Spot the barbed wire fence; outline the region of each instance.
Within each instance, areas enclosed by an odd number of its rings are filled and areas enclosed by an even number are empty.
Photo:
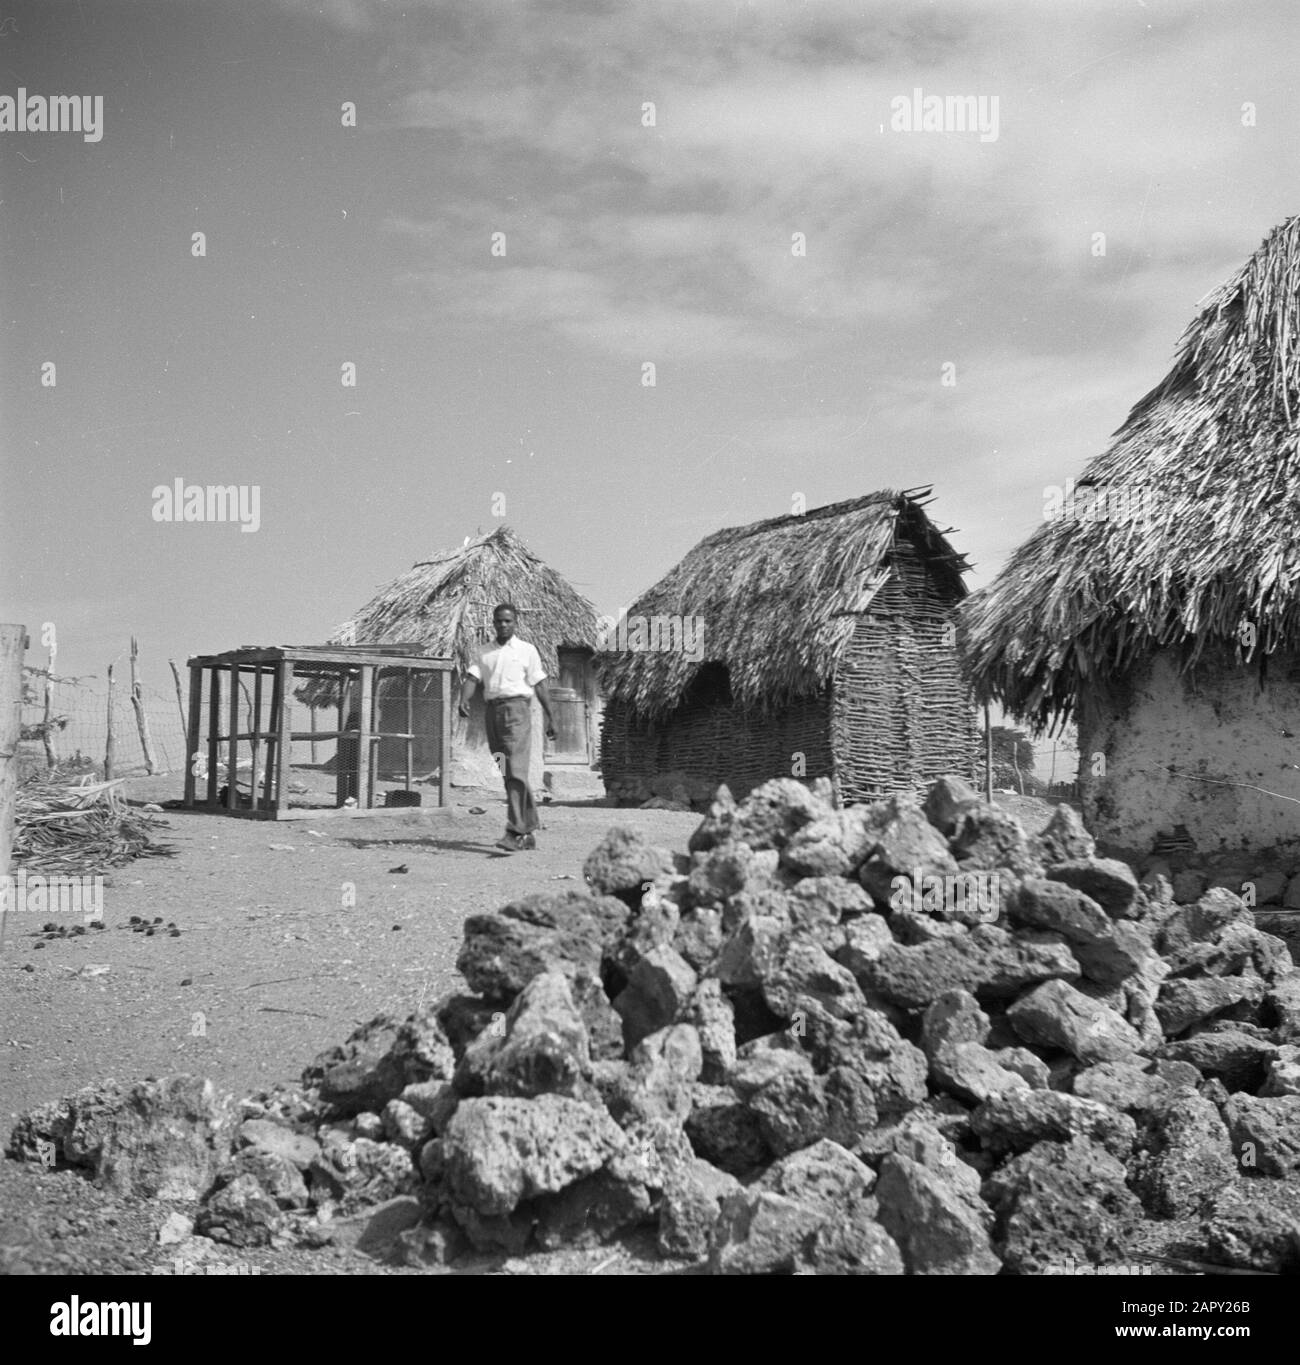
[[[24,693],[21,709],[22,739],[20,746],[23,774],[58,768],[62,774],[104,773],[109,749],[109,673],[72,678],[49,675],[48,668],[36,662],[24,665]],[[137,678],[134,702],[130,674],[115,660],[112,689],[112,774],[117,777],[184,775],[187,759],[188,665],[166,661],[171,686],[148,685]],[[335,741],[303,739],[292,742],[289,763],[316,766],[335,757]],[[324,714],[291,697],[287,703],[291,730],[305,732],[329,726]],[[254,729],[255,697],[248,683],[240,680],[240,728]],[[198,767],[206,772],[209,696],[200,699],[198,729],[202,739]],[[262,698],[261,727],[265,724],[270,689]],[[227,718],[223,699],[222,730]]]
[[[61,771],[103,773],[109,734],[109,687],[107,674],[49,680],[47,704],[47,669],[34,663],[24,667],[24,696],[21,709],[22,747],[28,769],[50,768],[52,759]],[[151,762],[155,774],[183,773],[186,759],[186,731],[174,686],[164,688],[137,681],[135,697],[145,718],[151,755],[145,753],[129,676],[119,678],[115,669],[112,692],[113,775],[132,776],[147,774]]]

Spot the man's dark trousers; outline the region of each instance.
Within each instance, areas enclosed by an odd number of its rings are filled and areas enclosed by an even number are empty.
[[[529,782],[532,728],[531,699],[522,696],[487,701],[485,711],[485,727],[490,750],[495,757],[499,755],[504,778],[508,807],[506,834],[519,835],[530,833],[538,827],[539,821]]]

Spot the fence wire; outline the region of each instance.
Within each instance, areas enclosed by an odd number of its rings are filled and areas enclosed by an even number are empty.
[[[80,681],[56,681],[52,684],[50,713],[53,726],[48,733],[48,747],[61,768],[102,771],[108,731],[108,689],[106,679]],[[184,771],[186,736],[175,692],[141,684],[140,691],[158,773]],[[131,697],[129,679],[119,681],[115,675],[113,693],[114,771],[117,776],[143,774],[147,768]],[[25,735],[45,721],[44,677],[28,671],[26,681],[38,699],[21,704],[21,721]],[[38,734],[25,740],[22,747],[30,762],[43,761],[47,748]]]

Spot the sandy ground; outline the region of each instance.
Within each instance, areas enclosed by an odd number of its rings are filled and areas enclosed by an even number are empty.
[[[582,861],[611,823],[628,823],[653,841],[681,851],[700,816],[691,813],[610,809],[593,805],[544,805],[538,851],[503,856],[491,848],[504,829],[504,802],[498,793],[457,790],[447,811],[278,823],[169,811],[156,837],[172,846],[173,856],[138,860],[108,875],[104,891],[104,929],[65,939],[44,940],[39,925],[11,915],[0,960],[0,1118],[6,1138],[14,1114],[108,1076],[127,1081],[184,1072],[206,1076],[220,1088],[246,1094],[280,1079],[294,1079],[312,1057],[379,1012],[408,1013],[420,1002],[464,985],[454,968],[465,918],[531,892],[582,884]],[[29,1224],[69,1224],[60,1242],[81,1234],[114,1242],[94,1249],[98,1262],[139,1269],[152,1239],[152,1218],[107,1205],[83,1180],[65,1173],[50,1175],[0,1159],[0,1251],[26,1239]],[[164,799],[176,795],[176,778],[130,784],[133,799]],[[328,1253],[312,1253],[278,1268],[340,1270]],[[47,1247],[35,1247],[19,1261],[26,1268],[58,1268]],[[152,938],[130,930],[131,916],[164,921]]]
[[[16,1112],[107,1075],[125,1080],[186,1070],[204,1074],[220,1086],[244,1092],[296,1074],[308,1060],[378,1012],[405,1013],[461,983],[454,966],[465,918],[531,892],[582,883],[582,861],[611,823],[628,823],[653,841],[681,850],[700,817],[687,813],[546,804],[538,851],[505,856],[491,848],[504,826],[504,802],[493,793],[460,791],[447,811],[277,823],[168,811],[157,837],[173,846],[173,856],[138,860],[108,875],[104,892],[105,930],[44,942],[39,925],[11,917],[0,967],[0,1045],[4,1050],[2,1114]],[[132,933],[130,916],[176,923],[181,937]],[[95,964],[108,971],[84,975]]]
[[[16,1113],[110,1076],[125,1082],[183,1072],[201,1075],[240,1096],[299,1075],[305,1063],[380,1011],[401,1015],[463,983],[455,969],[465,917],[532,892],[582,884],[583,859],[611,823],[629,824],[650,840],[681,852],[700,817],[691,813],[552,804],[543,807],[538,851],[504,856],[491,847],[504,828],[504,801],[496,792],[457,791],[447,811],[273,823],[167,810],[157,837],[171,846],[171,856],[138,860],[109,875],[105,888],[105,929],[47,940],[39,926],[12,915],[0,961],[0,1121],[7,1131]],[[173,1265],[177,1249],[156,1243],[163,1207],[111,1199],[80,1176],[4,1159],[0,1161],[0,1273],[145,1273]],[[653,1255],[653,1234],[640,1233],[612,1246],[516,1259],[479,1257],[457,1262],[456,1274],[698,1274],[700,1270],[662,1262]],[[238,1250],[191,1238],[184,1255],[206,1254],[242,1274],[408,1274],[341,1250]],[[1046,803],[1010,796],[997,798],[1033,832],[1051,815]],[[133,782],[129,794],[138,801],[174,797],[175,778]],[[131,916],[163,921],[153,936],[131,931]],[[1167,1245],[1179,1228],[1144,1229],[1153,1245]]]

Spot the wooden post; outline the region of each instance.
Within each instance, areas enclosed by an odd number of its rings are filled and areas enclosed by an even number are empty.
[[[24,652],[28,642],[25,626],[18,624],[2,624],[0,628],[0,876],[9,875],[11,866],[18,770],[18,752],[21,729],[22,679]],[[3,942],[4,906],[0,906],[0,946]]]
[[[251,736],[251,757],[250,790],[252,806],[257,809],[259,802],[258,785],[259,759],[261,752],[262,686],[263,669],[260,664],[255,667],[254,680],[254,701],[252,706],[250,730]]]
[[[292,714],[291,701],[295,666],[291,660],[280,660],[277,664],[278,690],[280,702],[277,718],[279,735],[276,756],[276,783],[274,797],[274,809],[277,820],[288,811],[288,789],[290,778],[292,734],[291,723]]]
[[[199,742],[202,699],[202,670],[195,663],[189,663],[190,694],[189,708],[186,728],[185,787],[184,801],[187,808],[193,808],[196,800],[197,765],[200,754]],[[177,672],[178,705],[180,700],[179,685],[179,675]],[[186,719],[185,707],[182,707],[182,718]]]
[[[340,809],[350,792],[344,765],[345,748],[342,733],[345,727],[345,720],[348,697],[350,689],[350,680],[344,672],[339,672],[339,692],[337,728],[341,735],[336,741],[335,765],[336,781],[336,804]]]
[[[242,673],[247,670],[241,670],[241,680],[239,684],[239,689],[244,699],[246,724],[243,732],[251,736],[253,728],[252,713],[253,707],[247,684],[242,681]],[[256,805],[256,764],[254,760],[250,772],[250,805]]]
[[[452,720],[451,703],[451,672],[447,670],[439,670],[440,711],[439,762],[439,805],[446,807],[449,803],[449,774],[452,742],[451,731]]]
[[[310,728],[313,733],[313,737],[310,743],[310,762],[314,766],[318,763],[317,742],[314,735],[318,728],[317,708],[314,704],[309,707],[310,719]]]
[[[406,723],[405,728],[407,733],[406,748],[405,786],[407,791],[411,790],[413,783],[413,760],[414,748],[413,699],[412,692],[414,675],[413,670],[407,668],[406,673],[407,686],[406,693]]]
[[[984,709],[986,769],[985,790],[985,800],[991,804],[993,800],[993,744],[990,711],[989,706],[986,702]]]
[[[46,760],[47,770],[57,767],[57,759],[52,740],[53,680],[57,651],[57,643],[52,633],[48,649],[48,659],[44,690],[43,732],[42,737]]]
[[[378,713],[379,709],[378,682],[380,670],[376,669],[372,677],[372,688],[371,709],[368,723],[372,737],[368,743],[368,775],[367,779],[371,805],[374,806],[378,776],[379,741],[376,734],[380,727]]]
[[[597,695],[594,688],[593,672],[590,655],[583,662],[583,677],[584,713],[587,744],[587,757],[588,767],[592,767],[599,759],[599,721]]]
[[[276,797],[279,787],[279,760],[281,732],[282,682],[279,664],[275,662],[272,666],[272,690],[268,723],[267,749],[264,764],[264,775],[262,801],[262,809],[273,811],[277,810]]]
[[[18,771],[18,753],[21,734],[21,710],[23,691],[23,660],[28,641],[25,625],[0,624],[0,877],[9,877],[11,868]],[[3,951],[8,909],[11,897],[7,886],[0,902],[0,952]]]
[[[372,753],[371,732],[372,726],[373,692],[375,669],[370,665],[362,665],[360,672],[360,695],[358,729],[356,798],[358,810],[370,809],[372,802],[372,788],[371,769]]]
[[[113,670],[114,666],[111,662],[107,668],[106,741],[105,740],[104,780],[113,781],[115,760],[115,738],[113,705],[114,697],[114,687]]]
[[[230,668],[227,750],[227,809],[238,809],[237,758],[239,719],[238,710],[240,686],[240,671],[238,663],[231,663]]]
[[[180,675],[174,660],[169,659],[169,666],[173,674],[176,698],[182,726],[182,733],[187,736],[187,744],[190,729],[183,697]],[[192,753],[187,758],[187,763],[192,760]]]
[[[207,791],[206,802],[208,806],[215,807],[217,803],[218,787],[220,708],[221,694],[221,671],[219,665],[213,664],[210,668],[207,742],[208,764]]]
[[[131,702],[134,711],[147,775],[153,775],[157,770],[157,764],[152,745],[140,682],[137,675],[138,647],[136,638],[132,635],[130,645]]]

